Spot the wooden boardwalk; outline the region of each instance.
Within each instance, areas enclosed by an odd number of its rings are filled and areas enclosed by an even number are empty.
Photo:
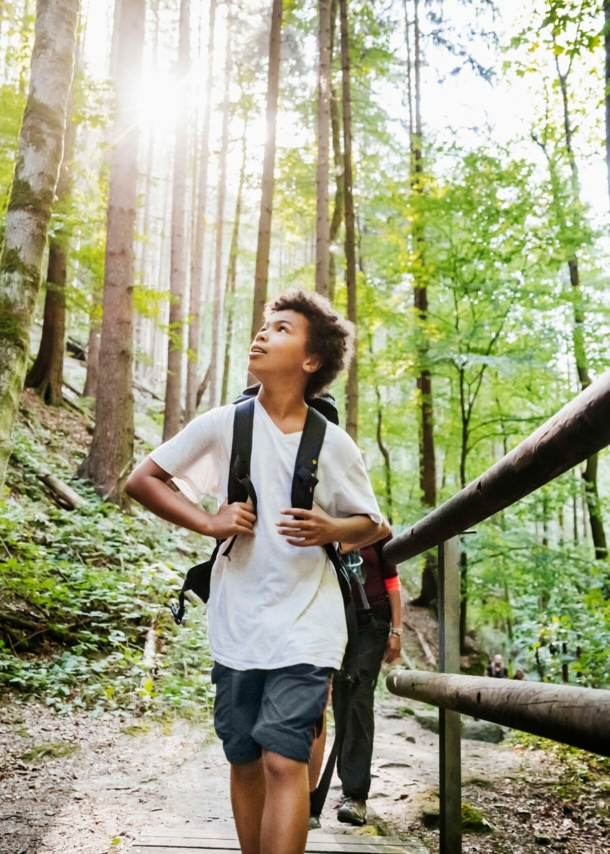
[[[215,852],[238,852],[240,848],[235,831],[224,827],[207,826],[207,828],[187,830],[162,829],[143,834],[137,841],[132,850],[132,854],[187,854],[201,852],[208,854]],[[427,849],[417,840],[404,842],[385,837],[361,836],[345,833],[330,834],[319,831],[311,831],[309,836],[306,850],[307,854],[383,854],[428,854]]]

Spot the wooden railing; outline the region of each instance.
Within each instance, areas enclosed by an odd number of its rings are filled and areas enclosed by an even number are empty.
[[[439,674],[417,671],[394,671],[387,678],[388,690],[397,695],[430,703],[439,707],[440,854],[458,854],[462,851],[460,714],[467,714],[610,756],[610,691],[535,683],[521,683],[455,675],[460,673],[460,534],[553,480],[610,444],[610,375],[608,371],[496,464],[449,500],[385,546],[384,555],[390,562],[399,563],[437,546],[438,563]]]

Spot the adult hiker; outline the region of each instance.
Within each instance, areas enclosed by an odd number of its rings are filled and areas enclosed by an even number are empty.
[[[484,676],[492,678],[508,678],[508,671],[503,662],[503,656],[500,654],[495,654],[493,661],[487,667]]]
[[[384,539],[358,550],[353,544],[342,543],[341,550],[347,563],[352,565],[352,591],[357,610],[358,640],[357,679],[355,692],[340,678],[333,683],[333,708],[346,716],[345,732],[341,749],[337,759],[337,770],[342,783],[342,797],[337,816],[339,821],[359,826],[366,824],[367,814],[366,804],[371,784],[371,767],[374,737],[374,696],[382,662],[392,663],[400,658],[402,630],[402,609],[400,583],[396,566],[384,560],[382,550],[392,535],[387,535]],[[311,762],[310,787],[320,765],[324,747],[325,727],[315,744]],[[315,795],[312,800],[311,828],[321,826]]]
[[[383,530],[382,519],[357,446],[342,429],[328,422],[314,475],[305,472],[316,499],[311,511],[291,505],[297,457],[312,411],[305,401],[321,394],[349,363],[353,348],[354,329],[320,295],[293,289],[267,305],[264,324],[251,346],[247,369],[262,383],[256,399],[214,409],[195,419],[177,436],[153,452],[129,477],[127,493],[164,519],[223,542],[211,573],[208,609],[210,647],[214,661],[212,679],[216,686],[214,725],[231,767],[231,800],[242,854],[304,854],[309,816],[308,764],[315,725],[326,704],[331,673],[341,667],[347,640],[346,609],[336,572],[324,547],[337,542],[366,543],[378,538]],[[251,416],[249,472],[242,477],[232,461],[234,422],[246,407]],[[209,515],[196,504],[186,502],[168,486],[170,480],[195,501],[207,493],[215,495],[221,507],[216,515]],[[226,502],[230,476],[247,487],[249,501]]]

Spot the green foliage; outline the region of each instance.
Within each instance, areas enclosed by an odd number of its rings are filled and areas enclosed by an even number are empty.
[[[63,714],[82,707],[97,711],[126,709],[136,713],[183,713],[193,716],[207,715],[211,695],[207,641],[201,613],[196,615],[190,628],[177,630],[167,607],[181,582],[186,560],[175,561],[178,545],[184,549],[185,538],[139,511],[125,516],[113,505],[102,502],[85,483],[75,481],[73,486],[87,501],[86,506],[70,513],[53,505],[35,473],[43,466],[61,478],[68,477],[63,469],[30,434],[19,429],[8,484],[14,496],[3,501],[0,516],[0,546],[4,553],[0,569],[0,684],[23,698],[43,696],[47,704]],[[144,640],[152,622],[162,639],[163,654],[156,657],[153,680],[143,656]],[[186,679],[192,668],[193,679]]]

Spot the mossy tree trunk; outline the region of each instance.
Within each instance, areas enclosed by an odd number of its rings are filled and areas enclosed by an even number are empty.
[[[198,379],[200,334],[200,319],[205,231],[205,219],[207,202],[210,130],[214,63],[216,0],[210,0],[209,13],[207,56],[207,70],[205,104],[201,146],[197,208],[194,243],[191,261],[191,272],[189,304],[188,351],[185,410],[184,419],[187,424],[195,417],[198,401],[199,377]]]
[[[352,143],[351,101],[350,56],[349,26],[347,0],[340,0],[341,57],[342,73],[343,136],[344,148],[344,194],[345,240],[347,301],[347,317],[357,328],[357,289],[355,243],[355,219],[353,194]],[[358,435],[358,352],[357,345],[348,373],[346,393],[346,431],[356,443]]]
[[[5,240],[0,259],[0,488],[4,482],[7,464],[12,448],[12,431],[26,372],[29,344],[29,335],[41,279],[41,268],[62,157],[68,99],[73,73],[76,39],[76,28],[79,4],[77,0],[38,0],[29,92],[20,133],[18,151],[6,218]]]
[[[133,303],[134,241],[138,171],[138,152],[139,130],[132,117],[137,111],[142,73],[145,24],[145,0],[122,0],[117,56],[117,109],[112,136],[114,147],[111,154],[100,355],[100,366],[96,402],[96,420],[91,449],[80,469],[80,474],[90,479],[98,493],[120,505],[123,500],[123,486],[132,461],[134,436],[132,378],[133,350]]]
[[[255,337],[262,324],[264,307],[267,300],[267,291],[270,251],[276,143],[276,130],[279,87],[281,36],[283,9],[283,0],[273,0],[272,6],[266,108],[266,136],[261,187],[261,200],[255,271],[255,277],[251,339]]]
[[[34,363],[27,374],[25,383],[26,387],[33,388],[47,405],[60,406],[63,401],[63,365],[65,345],[67,261],[68,257],[69,230],[64,222],[64,227],[50,240],[42,334],[38,352]],[[63,155],[56,192],[55,213],[68,219],[72,184],[72,172],[76,127],[73,117],[73,84],[67,110]]]
[[[178,63],[179,99],[175,136],[173,175],[170,280],[169,334],[163,438],[165,442],[179,432],[182,412],[181,404],[184,312],[183,304],[186,278],[186,205],[187,201],[186,186],[188,162],[188,92],[187,79],[190,63],[190,0],[180,0]]]

